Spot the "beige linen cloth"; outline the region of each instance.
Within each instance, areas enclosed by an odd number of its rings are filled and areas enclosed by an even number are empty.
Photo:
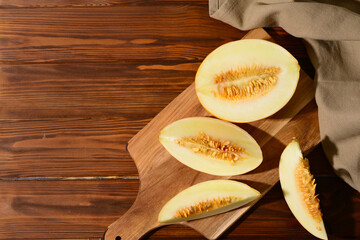
[[[209,8],[210,16],[242,30],[249,30],[255,28],[280,26],[290,34],[296,37],[304,39],[310,57],[316,71],[315,79],[316,97],[319,113],[320,133],[324,150],[330,162],[338,175],[354,188],[360,191],[360,1],[352,0],[340,0],[336,1],[324,0],[317,1],[293,0],[209,0]]]

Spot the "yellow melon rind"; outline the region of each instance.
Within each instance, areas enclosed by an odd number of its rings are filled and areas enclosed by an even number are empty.
[[[159,140],[169,153],[179,161],[189,167],[199,171],[214,175],[223,176],[228,176],[242,174],[251,171],[260,165],[263,159],[260,147],[257,143],[246,131],[231,123],[217,119],[204,117],[193,117],[179,120],[169,125],[162,130],[159,136]],[[203,132],[210,136],[210,137],[218,139],[224,142],[229,141],[232,143],[245,149],[246,153],[244,156],[245,158],[232,163],[228,161],[213,158],[203,154],[194,153],[191,149],[180,145],[176,143],[177,140],[186,137],[197,135],[199,132]]]
[[[232,210],[244,205],[256,199],[260,196],[260,193],[256,190],[243,183],[231,180],[211,180],[209,181],[203,182],[192,186],[179,193],[166,203],[161,210],[158,216],[158,221],[164,223],[172,223],[192,220],[206,217],[218,214]],[[181,218],[175,218],[178,210],[186,208],[190,206],[194,206],[198,203],[213,199],[216,199],[227,196],[232,196],[241,199],[226,206],[211,211],[207,211]]]
[[[296,140],[294,140],[287,145],[281,156],[279,167],[279,174],[281,186],[285,199],[290,209],[296,218],[303,227],[309,232],[313,235],[321,239],[327,239],[327,236],[324,224],[322,219],[320,215],[320,220],[313,217],[309,212],[304,201],[304,197],[299,190],[295,175],[297,166],[299,166],[300,161],[303,157],[299,144]]]
[[[286,50],[278,45],[268,41],[256,39],[247,39],[232,42],[222,45],[207,56],[198,69],[195,79],[195,87],[198,98],[200,102],[207,111],[218,118],[233,122],[249,122],[265,118],[275,113],[285,106],[295,92],[300,74],[300,68],[296,59]],[[279,67],[281,70],[278,75],[279,81],[272,90],[263,95],[259,95],[254,98],[236,101],[232,101],[219,97],[214,97],[214,92],[217,92],[217,85],[213,83],[215,76],[222,72],[224,72],[243,66],[252,66],[254,65]]]

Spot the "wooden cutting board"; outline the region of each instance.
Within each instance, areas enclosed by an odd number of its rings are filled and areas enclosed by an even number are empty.
[[[166,225],[157,222],[158,214],[164,204],[179,192],[197,183],[214,179],[232,179],[239,180],[258,190],[262,196],[272,188],[279,180],[278,171],[279,158],[283,150],[293,137],[297,138],[305,154],[314,148],[320,141],[318,123],[317,109],[314,99],[313,81],[302,70],[295,94],[284,108],[269,118],[250,123],[236,125],[244,129],[254,137],[262,148],[264,160],[258,168],[246,174],[230,177],[218,177],[196,171],[182,164],[172,157],[158,141],[159,131],[172,122],[183,118],[197,116],[211,116],[200,104],[195,93],[194,82],[164,109],[146,126],[128,142],[128,151],[134,160],[139,172],[140,182],[140,187],[138,195],[132,207],[121,217],[109,226],[105,236],[105,240],[127,240],[138,239],[151,230]],[[233,211],[203,219],[180,223],[196,230],[209,239],[216,239],[251,207],[256,201]],[[253,38],[264,39],[272,41],[271,37],[262,29],[256,29],[249,32],[244,38]]]

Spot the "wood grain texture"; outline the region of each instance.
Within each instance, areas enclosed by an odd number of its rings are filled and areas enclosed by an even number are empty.
[[[81,64],[42,64],[20,65],[0,65],[0,119],[27,119],[50,118],[117,118],[136,119],[152,118],[159,112],[173,99],[194,81],[195,74],[200,62],[167,61],[166,63],[159,61],[129,61],[109,64],[103,63]]]
[[[62,62],[66,61],[75,62],[84,61],[88,62],[129,60],[134,59],[189,60],[202,60],[209,52],[225,42],[241,38],[243,33],[229,26],[225,26],[219,22],[208,17],[208,11],[205,7],[183,5],[158,7],[148,6],[132,6],[112,8],[54,8],[50,11],[42,8],[25,9],[21,8],[0,9],[0,18],[3,24],[1,30],[0,58],[2,63],[9,63],[20,62],[29,63]],[[137,19],[137,21],[129,21],[129,19]]]
[[[130,209],[118,220],[109,226],[106,236],[106,240],[115,240],[117,235],[126,240],[138,239],[149,231],[157,227],[165,225],[157,221],[157,214],[165,203],[180,191],[197,183],[213,179],[227,179],[231,177],[219,177],[206,174],[196,171],[175,160],[161,145],[158,140],[158,134],[164,127],[173,122],[180,119],[193,116],[210,116],[198,101],[195,91],[195,86],[193,84],[176,98],[144,128],[129,141],[128,149],[135,162],[139,172],[141,186],[137,199]],[[264,161],[258,168],[246,174],[233,177],[258,190],[262,195],[266,194],[279,179],[278,174],[278,165],[281,153],[293,137],[298,137],[302,148],[305,152],[314,148],[320,141],[317,119],[317,107],[312,101],[315,93],[312,89],[312,80],[302,71],[295,94],[284,108],[269,118],[246,124],[238,124],[257,140],[263,152]],[[235,211],[194,221],[181,223],[193,228],[209,239],[216,239],[253,205],[256,201]],[[271,40],[270,36],[262,29],[257,29],[249,32],[244,38],[257,38]],[[306,133],[302,130],[306,128]],[[288,123],[291,127],[287,128]]]
[[[116,219],[119,214],[123,214],[131,204],[135,197],[139,184],[139,180],[126,180],[74,181],[0,181],[0,238],[3,239],[49,238],[53,239],[79,237],[77,238],[101,237],[107,225]]]
[[[148,122],[147,120],[140,120],[119,118],[115,119],[68,119],[28,120],[0,120],[0,160],[2,171],[0,171],[0,179],[8,178],[41,177],[87,177],[106,176],[125,177],[138,175],[136,168],[126,149],[128,140]]]
[[[142,5],[138,6],[127,6],[107,8],[52,8],[50,12],[47,8],[24,9],[20,8],[0,9],[0,17],[2,24],[0,31],[0,63],[16,64],[25,63],[102,62],[113,62],[127,60],[166,60],[200,61],[215,48],[224,43],[242,38],[245,33],[208,17],[208,9],[203,6],[183,5],[162,5],[157,7]],[[282,42],[284,47],[289,49],[298,59],[308,59],[304,47],[299,39],[291,37],[291,41]],[[137,19],[132,22],[128,19]],[[277,34],[283,31],[278,30]]]

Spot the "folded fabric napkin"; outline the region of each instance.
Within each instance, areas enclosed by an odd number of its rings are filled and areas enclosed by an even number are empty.
[[[209,0],[209,8],[210,16],[242,30],[248,30],[260,27],[272,27],[279,26],[293,36],[304,39],[308,53],[316,71],[315,79],[316,97],[319,113],[320,133],[324,150],[328,159],[334,168],[336,173],[354,188],[360,191],[360,1],[352,0],[333,1],[329,0],[308,1],[303,0]]]

